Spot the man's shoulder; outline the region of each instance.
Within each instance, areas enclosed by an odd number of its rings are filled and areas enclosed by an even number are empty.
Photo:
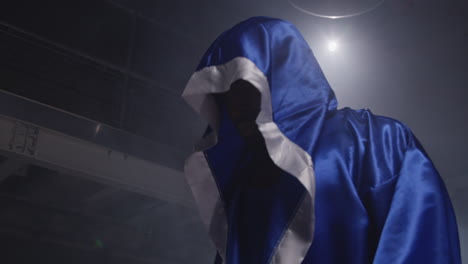
[[[343,133],[353,137],[357,136],[362,139],[368,139],[374,142],[379,141],[383,143],[388,140],[400,138],[402,143],[407,143],[410,136],[411,136],[411,132],[407,125],[397,119],[372,113],[370,109],[361,109],[357,110],[349,108],[343,108],[329,113],[323,127],[322,131],[326,133],[330,133],[334,134],[338,133],[344,136]]]
[[[329,114],[328,119],[337,118],[347,122],[353,122],[360,125],[364,127],[368,127],[370,126],[376,128],[388,126],[401,129],[408,130],[408,126],[402,122],[398,120],[391,117],[374,114],[369,108],[363,109],[354,109],[347,107],[334,111]]]

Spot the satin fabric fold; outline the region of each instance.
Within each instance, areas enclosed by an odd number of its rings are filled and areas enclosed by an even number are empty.
[[[262,17],[257,17],[244,21],[225,32],[209,47],[182,95],[194,109],[209,121],[210,126],[196,152],[186,162],[186,175],[218,253],[215,263],[238,264],[251,264],[382,263],[461,263],[457,226],[449,196],[437,171],[411,131],[403,124],[393,119],[374,115],[369,110],[336,109],[337,102],[333,93],[309,47],[295,27],[287,21]],[[266,188],[256,188],[248,185],[241,171],[251,165],[251,155],[224,110],[216,105],[211,94],[228,91],[232,82],[242,78],[254,85],[262,93],[262,108],[257,123],[267,144],[270,157],[283,171],[276,183]]]
[[[453,209],[447,192],[443,182],[429,158],[408,127],[393,119],[374,115],[368,110],[344,109],[330,112],[324,125],[314,156],[316,175],[316,229],[314,241],[303,263],[374,263],[378,264],[387,263],[461,263],[457,226]]]

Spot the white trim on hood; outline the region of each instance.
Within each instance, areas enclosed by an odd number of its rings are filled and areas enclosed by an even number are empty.
[[[217,185],[203,151],[216,144],[217,140],[217,131],[219,127],[218,113],[214,98],[208,94],[225,92],[229,90],[232,83],[237,80],[242,79],[249,82],[261,92],[261,111],[256,122],[265,140],[269,155],[277,166],[287,172],[301,182],[307,192],[289,225],[278,244],[271,258],[270,264],[300,264],[305,257],[312,243],[315,223],[314,207],[315,187],[315,176],[311,156],[296,144],[287,138],[273,121],[270,89],[268,80],[262,71],[250,60],[244,57],[237,57],[222,65],[207,67],[195,72],[191,77],[182,95],[183,97],[194,110],[206,119],[215,132],[210,137],[204,138],[198,148],[187,160],[185,166],[185,174],[199,209],[203,221],[207,227],[210,236],[224,262],[226,257],[227,237],[227,220],[222,200]]]

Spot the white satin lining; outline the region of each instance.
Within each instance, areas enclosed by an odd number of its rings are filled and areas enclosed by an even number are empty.
[[[189,105],[198,113],[205,118],[216,133],[219,126],[218,113],[213,97],[207,95],[213,93],[221,93],[229,90],[232,83],[238,79],[242,79],[249,82],[261,92],[261,111],[256,121],[266,143],[269,154],[276,165],[298,179],[307,191],[306,195],[278,244],[270,260],[270,264],[298,264],[302,262],[313,240],[315,221],[314,214],[315,176],[310,155],[297,145],[284,136],[273,121],[270,90],[268,80],[252,61],[244,57],[237,57],[222,65],[203,68],[192,75],[182,95]],[[220,194],[210,168],[203,151],[216,144],[217,136],[213,136],[203,139],[196,152],[187,159],[185,166],[185,174],[197,204],[203,221],[207,227],[211,238],[221,257],[225,263],[227,240],[227,220]]]

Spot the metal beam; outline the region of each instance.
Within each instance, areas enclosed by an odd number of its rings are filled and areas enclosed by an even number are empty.
[[[0,116],[0,153],[6,157],[24,160],[29,163],[45,167],[66,174],[88,178],[118,187],[170,202],[194,208],[192,196],[182,172],[137,157],[114,149],[68,135],[49,129],[41,127],[16,119]]]
[[[0,115],[27,123],[33,124],[39,127],[43,127],[51,130],[60,133],[114,150],[168,167],[177,170],[182,171],[184,158],[187,154],[186,152],[156,141],[132,134],[123,130],[112,127],[47,105],[4,91],[0,90]],[[0,130],[2,134],[4,130]]]

